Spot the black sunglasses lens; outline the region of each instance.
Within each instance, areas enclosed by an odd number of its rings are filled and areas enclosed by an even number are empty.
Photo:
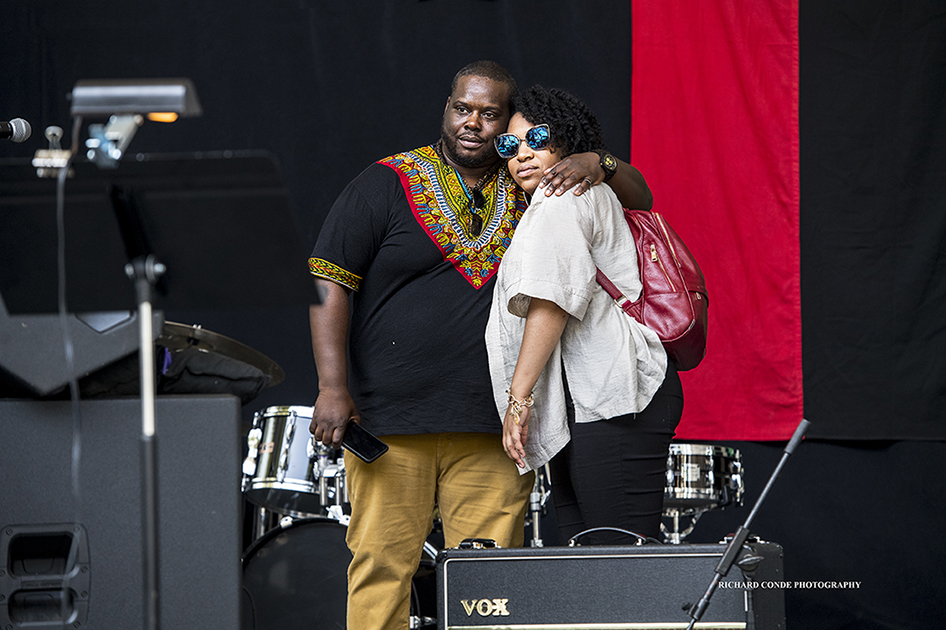
[[[485,198],[480,190],[474,189],[472,192],[472,207],[478,210],[484,208],[486,204]]]
[[[479,212],[485,208],[486,200],[482,192],[478,189],[474,189],[471,194],[470,213],[470,233],[472,237],[476,238],[482,233],[483,227],[483,219]]]
[[[478,214],[474,213],[471,215],[470,230],[471,236],[475,238],[479,236],[482,232],[483,228],[483,218]]]

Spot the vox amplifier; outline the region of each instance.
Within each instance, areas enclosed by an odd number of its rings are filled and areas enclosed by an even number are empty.
[[[599,546],[510,549],[446,549],[437,558],[438,630],[499,629],[547,630],[640,629],[652,630],[686,628],[690,621],[687,611],[698,603],[713,578],[715,568],[727,548],[721,544],[651,545],[635,546]],[[722,579],[696,629],[725,629],[784,630],[783,549],[775,543],[753,542],[746,544],[728,576]]]

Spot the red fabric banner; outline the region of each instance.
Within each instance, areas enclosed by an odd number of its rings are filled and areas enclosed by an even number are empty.
[[[798,0],[757,0],[737,3],[730,0],[633,0],[631,161],[646,177],[655,197],[654,210],[661,212],[693,251],[706,276],[710,298],[708,354],[699,368],[682,374],[685,396],[684,416],[676,435],[682,440],[783,440],[789,438],[803,415],[800,288],[798,78]]]

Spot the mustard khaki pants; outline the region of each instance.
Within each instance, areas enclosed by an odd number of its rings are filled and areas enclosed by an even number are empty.
[[[525,513],[534,478],[533,474],[519,475],[517,467],[503,452],[500,435],[472,433],[442,433],[414,435],[389,435],[382,438],[389,446],[389,451],[369,465],[345,451],[346,480],[352,512],[347,534],[347,543],[354,557],[348,571],[348,591],[347,628],[354,630],[406,630],[409,626],[411,580],[418,566],[425,541],[432,528],[434,509],[438,505],[442,520],[446,547],[455,547],[465,538],[493,538],[501,547],[520,547],[523,541]]]

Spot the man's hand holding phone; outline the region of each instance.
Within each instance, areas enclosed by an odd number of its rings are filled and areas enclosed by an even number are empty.
[[[348,423],[341,443],[343,447],[367,463],[371,463],[386,452],[388,449],[388,445],[357,423],[352,421]]]

